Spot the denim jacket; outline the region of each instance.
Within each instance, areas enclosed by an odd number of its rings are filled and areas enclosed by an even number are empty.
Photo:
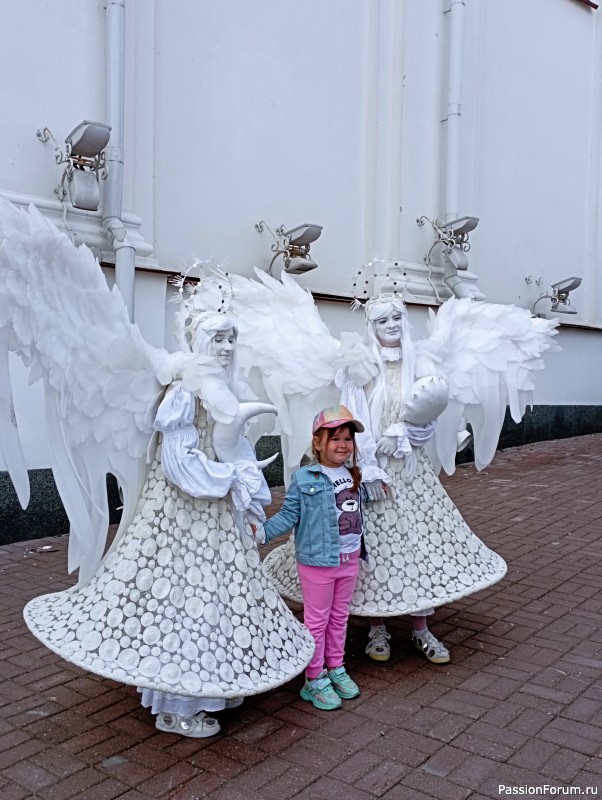
[[[333,485],[329,477],[323,473],[319,462],[300,468],[294,473],[281,510],[264,523],[266,542],[294,528],[296,555],[297,562],[310,566],[338,566],[340,562],[340,535],[334,489]],[[361,557],[367,561],[367,555],[362,532],[361,545]],[[360,485],[360,512],[362,509],[365,491]]]

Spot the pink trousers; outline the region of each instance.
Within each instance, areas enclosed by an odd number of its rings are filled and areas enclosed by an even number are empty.
[[[360,550],[344,556],[337,567],[322,567],[297,564],[303,597],[304,609],[304,623],[313,636],[316,646],[315,653],[306,669],[306,677],[311,680],[317,677],[326,666],[330,669],[343,665],[350,602],[358,575]]]

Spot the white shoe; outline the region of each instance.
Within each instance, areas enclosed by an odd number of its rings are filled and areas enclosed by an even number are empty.
[[[390,647],[388,641],[391,637],[387,632],[384,625],[379,625],[370,627],[369,636],[369,641],[365,649],[365,653],[373,660],[381,662],[388,661],[390,657]]]
[[[204,712],[200,712],[191,718],[186,718],[176,714],[168,712],[160,712],[157,716],[155,726],[159,731],[175,733],[192,738],[205,738],[217,734],[220,730],[220,726],[217,720],[207,716]]]

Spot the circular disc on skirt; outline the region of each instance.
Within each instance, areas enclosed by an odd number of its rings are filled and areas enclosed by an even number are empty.
[[[391,479],[386,501],[365,503],[363,520],[365,541],[368,553],[368,564],[362,562],[350,609],[351,614],[362,616],[394,616],[418,612],[447,604],[493,585],[504,577],[507,567],[503,559],[484,544],[470,529],[438,479],[427,456],[418,448],[416,474],[408,484],[401,477],[403,460],[390,459],[386,470]],[[303,602],[295,558],[294,540],[292,535],[285,544],[271,551],[264,560],[264,569],[281,594],[292,601]]]
[[[31,632],[51,650],[82,668],[111,679],[144,688],[181,695],[220,698],[238,697],[259,694],[284,684],[303,671],[313,655],[314,643],[309,631],[292,615],[265,574],[252,537],[238,530],[229,498],[211,501],[193,498],[167,483],[157,459],[152,466],[131,525],[109,551],[92,579],[84,586],[35,598],[26,605],[23,616]]]

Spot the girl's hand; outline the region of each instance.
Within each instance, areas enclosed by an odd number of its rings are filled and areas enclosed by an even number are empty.
[[[256,545],[264,544],[266,539],[266,535],[262,525],[258,525],[252,522],[248,522],[251,529],[253,538]]]

